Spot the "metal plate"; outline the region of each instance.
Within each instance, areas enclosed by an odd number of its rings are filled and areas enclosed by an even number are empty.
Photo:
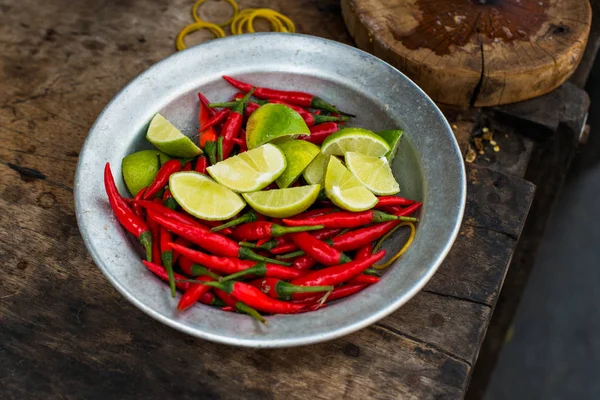
[[[457,234],[463,216],[466,188],[464,167],[457,143],[447,122],[435,104],[413,83],[400,72],[372,55],[349,46],[315,37],[289,34],[264,33],[229,37],[212,41],[175,54],[154,65],[131,82],[109,103],[92,128],[81,152],[75,180],[76,215],[83,239],[94,260],[109,281],[133,304],[152,317],[179,330],[204,339],[235,345],[254,347],[286,347],[320,342],[342,336],[365,327],[386,316],[405,303],[421,289],[434,273],[448,252]],[[122,158],[131,152],[150,147],[144,138],[148,124],[155,112],[161,112],[186,134],[193,135],[197,129],[197,91],[202,91],[213,101],[226,101],[235,91],[220,78],[224,73],[258,85],[311,92],[357,116],[352,125],[378,130],[402,127],[406,131],[392,167],[405,196],[423,201],[422,218],[413,244],[406,254],[389,269],[382,280],[359,294],[330,305],[319,311],[297,315],[268,317],[268,325],[264,326],[247,317],[200,305],[182,313],[176,311],[176,301],[170,297],[167,286],[152,275],[142,264],[138,245],[119,225],[112,213],[104,192],[102,171],[105,163],[110,162],[121,193],[128,193],[119,172]]]

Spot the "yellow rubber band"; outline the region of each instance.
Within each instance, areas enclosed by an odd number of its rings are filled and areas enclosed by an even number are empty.
[[[182,50],[186,48],[184,41],[185,36],[191,33],[202,29],[206,29],[210,31],[216,38],[221,38],[225,37],[225,33],[222,28],[215,24],[204,22],[196,22],[187,26],[181,30],[177,36],[176,41],[176,46],[177,50]]]
[[[385,263],[380,265],[373,265],[373,268],[378,270],[387,268],[401,256],[405,253],[412,243],[414,239],[416,231],[415,225],[411,222],[405,222],[400,224],[394,228],[381,238],[374,248],[373,253],[377,252],[385,240],[389,237],[396,231],[400,228],[404,226],[410,226],[411,232],[408,239],[400,251],[396,254],[389,260]]]
[[[271,25],[271,30],[277,32],[295,32],[295,26],[289,18],[273,10],[264,8],[260,9],[246,9],[241,11],[233,20],[231,24],[231,30],[232,34],[237,35],[245,33],[245,31],[249,33],[255,33],[254,25],[254,20],[257,18],[261,18],[267,20]]]
[[[239,12],[239,8],[237,2],[234,0],[223,0],[230,4],[233,10],[233,16],[228,20],[222,23],[217,25],[221,27],[225,27],[232,23],[233,20],[235,19]],[[192,16],[196,22],[206,22],[199,17],[197,12],[201,5],[205,3],[208,0],[197,0],[193,6],[192,11]]]

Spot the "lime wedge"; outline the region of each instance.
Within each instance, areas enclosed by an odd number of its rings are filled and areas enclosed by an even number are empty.
[[[271,144],[266,144],[255,149],[248,151],[227,159],[207,168],[208,173],[220,184],[236,192],[251,192],[260,190],[267,186],[283,173],[286,168],[286,159],[283,152],[278,148]]]
[[[171,158],[158,150],[143,150],[126,156],[122,161],[122,172],[125,183],[130,193],[134,196],[143,188],[149,186],[153,181],[158,171],[163,164]]]
[[[326,193],[330,200],[339,207],[346,210],[355,212],[368,210],[374,207],[377,203],[378,199],[345,167],[340,160],[335,157],[330,157],[325,178],[325,187]]]
[[[171,175],[169,181],[169,188],[173,196],[179,205],[189,213],[199,218],[206,220],[223,220],[228,219],[236,215],[245,207],[245,203],[239,195],[212,180],[212,179],[203,174],[195,172],[179,172]]]
[[[352,151],[376,157],[382,157],[390,151],[390,147],[386,141],[376,134],[368,130],[360,128],[345,128],[327,137],[323,142],[321,150],[324,155],[337,155],[342,156],[347,152]]]
[[[399,192],[400,190],[398,183],[394,177],[386,157],[373,157],[353,152],[347,152],[345,159],[346,165],[349,171],[366,187],[372,192],[377,195],[391,195]]]
[[[286,218],[302,212],[309,208],[316,200],[320,190],[321,185],[304,186],[248,193],[244,193],[243,196],[251,207],[260,213],[267,216],[277,218]]]
[[[302,140],[289,140],[279,144],[278,146],[284,154],[287,161],[287,167],[283,173],[277,178],[276,182],[280,188],[285,188],[291,186],[311,162],[320,152],[320,148],[315,144]]]
[[[388,162],[391,163],[396,154],[401,138],[403,134],[403,130],[385,130],[376,133],[381,137],[387,142],[391,149],[386,155]]]
[[[304,171],[303,176],[307,183],[312,184],[323,184],[325,173],[330,157],[319,153]]]
[[[299,135],[309,135],[310,131],[300,114],[284,105],[278,104],[265,104],[255,111],[248,119],[246,130],[247,149],[252,149],[271,141],[293,138]]]
[[[195,157],[203,151],[191,141],[188,137],[184,135],[170,122],[161,115],[157,113],[151,121],[147,132],[146,137],[155,147],[167,154],[176,157],[186,158]]]

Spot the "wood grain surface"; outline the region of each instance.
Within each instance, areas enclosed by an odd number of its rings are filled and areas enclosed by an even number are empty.
[[[591,9],[588,0],[368,0],[341,0],[346,24],[357,45],[398,67],[425,90],[434,100],[444,103],[463,106],[487,106],[510,103],[538,96],[548,92],[562,84],[574,71],[583,55],[591,23]]]
[[[195,339],[158,323],[135,308],[114,290],[90,259],[78,233],[73,206],[73,179],[79,150],[95,117],[122,86],[150,65],[172,53],[176,33],[190,21],[190,2],[179,0],[171,2],[131,0],[91,1],[15,2],[0,0],[0,39],[3,49],[0,59],[0,257],[5,272],[0,287],[0,385],[3,399],[107,399],[157,399],[161,398],[200,399],[315,399],[348,398],[404,399],[463,398],[499,290],[533,196],[534,186],[521,179],[476,166],[468,168],[469,186],[466,218],[454,248],[427,287],[397,312],[369,328],[332,342],[298,348],[275,350],[239,349]],[[270,6],[295,19],[299,31],[349,43],[337,0],[301,1],[239,1],[243,7]]]

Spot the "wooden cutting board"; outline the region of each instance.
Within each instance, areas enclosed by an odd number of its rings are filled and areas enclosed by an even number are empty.
[[[545,94],[562,84],[574,71],[583,55],[591,23],[591,8],[588,0],[341,0],[343,15],[348,29],[359,47],[389,62],[405,73],[438,102],[463,106],[490,106],[515,102]]]

